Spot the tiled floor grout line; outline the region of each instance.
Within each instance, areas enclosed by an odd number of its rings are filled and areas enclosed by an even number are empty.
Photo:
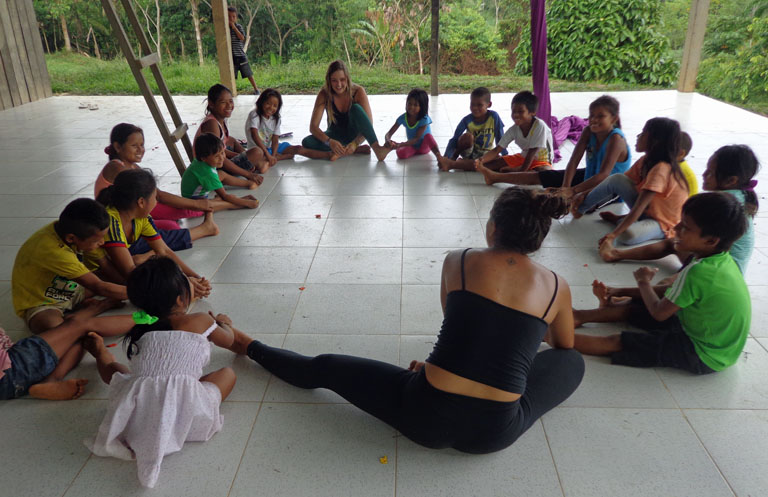
[[[549,453],[558,482],[559,487],[563,497],[565,497],[565,490],[562,481],[552,449],[548,434],[547,433],[543,417],[538,420],[541,425]]]

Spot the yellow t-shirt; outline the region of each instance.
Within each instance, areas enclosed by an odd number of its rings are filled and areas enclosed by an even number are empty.
[[[697,194],[699,190],[696,175],[686,161],[680,161],[679,165],[687,183],[689,187],[689,196]]]
[[[132,220],[133,226],[133,232],[130,240],[127,240],[118,209],[110,205],[106,209],[110,217],[110,224],[105,239],[104,248],[115,247],[123,247],[128,248],[133,244],[141,237],[151,241],[161,238],[154,226],[149,216],[145,218],[136,218]]]
[[[77,251],[75,247],[70,246],[59,237],[54,228],[55,221],[35,232],[20,248],[15,259],[12,275],[12,291],[13,303],[16,314],[23,318],[25,311],[38,306],[66,302],[72,298],[78,285],[74,280],[90,272],[85,262],[93,263],[103,257],[103,251],[98,250],[84,254]]]

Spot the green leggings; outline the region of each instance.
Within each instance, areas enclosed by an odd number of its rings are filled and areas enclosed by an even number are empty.
[[[349,125],[346,127],[340,127],[335,124],[331,124],[325,132],[329,138],[339,141],[344,146],[355,140],[358,135],[363,135],[370,144],[377,143],[378,139],[372,125],[371,121],[360,104],[353,104],[350,109],[349,114]],[[324,151],[330,151],[330,147],[326,146],[321,140],[310,134],[302,140],[302,146],[309,149]]]

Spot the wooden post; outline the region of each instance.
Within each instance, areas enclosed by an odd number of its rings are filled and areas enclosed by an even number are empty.
[[[694,92],[701,55],[704,37],[706,29],[710,0],[692,0],[690,9],[688,26],[686,36],[678,83],[678,91],[683,92]]]
[[[430,63],[431,89],[431,96],[439,96],[438,76],[439,68],[439,22],[440,0],[431,0],[431,59]]]
[[[235,97],[237,94],[236,82],[232,57],[230,32],[229,28],[227,8],[227,0],[211,0],[211,4],[213,15],[213,20],[215,31],[215,37],[220,78],[221,83],[228,87],[232,92]]]

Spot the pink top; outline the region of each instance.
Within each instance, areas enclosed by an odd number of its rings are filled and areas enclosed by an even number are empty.
[[[13,344],[12,340],[7,336],[2,328],[0,328],[0,380],[4,377],[6,370],[12,367],[12,364],[9,356],[8,355],[7,351]]]
[[[200,124],[197,130],[195,135],[195,139],[202,134],[202,129],[204,124],[210,120],[214,120],[218,124],[220,133],[219,138],[224,142],[225,146],[227,145],[226,141],[229,136],[228,131],[226,124],[222,125],[212,114],[208,114]]]
[[[100,192],[104,189],[112,185],[113,183],[109,181],[104,177],[103,172],[103,168],[97,178],[94,187],[94,195],[96,199]],[[111,162],[113,160],[119,162],[125,166],[124,162],[119,159],[113,159],[109,161]],[[130,166],[131,170],[135,166]]]

